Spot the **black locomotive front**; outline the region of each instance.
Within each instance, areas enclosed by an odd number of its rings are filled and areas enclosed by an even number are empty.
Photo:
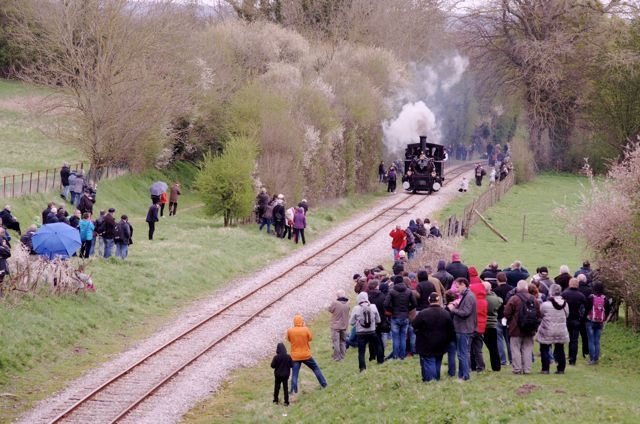
[[[413,193],[420,191],[426,191],[430,194],[435,191],[438,191],[442,186],[444,179],[444,163],[447,159],[446,151],[443,145],[432,143],[427,143],[427,136],[420,136],[420,143],[416,143],[408,144],[405,153],[405,173],[402,178],[402,184],[404,189]]]

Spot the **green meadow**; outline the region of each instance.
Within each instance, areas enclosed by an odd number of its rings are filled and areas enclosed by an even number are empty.
[[[201,200],[189,188],[196,171],[194,166],[184,164],[162,173],[155,171],[100,182],[95,210],[116,207],[116,215],[128,214],[134,227],[134,241],[127,261],[91,259],[87,266],[98,291],[73,295],[51,295],[45,288],[36,294],[19,295],[12,293],[0,300],[0,423],[10,422],[37,402],[64,387],[66,383],[171,322],[194,301],[207,297],[237,277],[255,271],[300,247],[259,233],[254,223],[225,229],[221,219],[204,215]],[[638,337],[617,324],[608,326],[603,335],[603,355],[600,366],[588,368],[582,360],[563,376],[546,375],[512,376],[507,368],[499,373],[484,373],[463,384],[446,379],[436,384],[421,384],[417,358],[370,366],[366,373],[358,373],[356,353],[350,350],[346,361],[336,364],[331,359],[327,312],[322,314],[310,324],[314,333],[313,352],[329,382],[329,387],[321,391],[308,369],[301,370],[301,392],[289,409],[271,404],[273,378],[269,363],[273,350],[257,368],[236,370],[218,394],[194,408],[183,421],[189,423],[238,422],[361,422],[542,423],[553,421],[635,423],[640,413],[636,399],[640,384],[634,376],[638,366]],[[562,204],[574,204],[586,180],[566,175],[542,175],[530,183],[515,187],[500,203],[484,214],[510,241],[503,242],[479,222],[459,247],[464,261],[480,269],[494,259],[504,266],[519,258],[530,271],[544,264],[554,273],[559,265],[567,263],[573,271],[586,256],[576,238],[565,233],[562,221],[555,217],[554,210]],[[48,137],[37,128],[50,124],[45,117],[31,115],[32,104],[49,93],[13,82],[0,82],[0,137],[4,140],[0,175],[57,167],[64,161],[81,161],[83,157],[73,148]],[[144,218],[149,204],[148,186],[155,180],[182,181],[184,188],[176,217],[161,218],[153,243],[147,240]],[[312,206],[307,239],[312,240],[324,230],[370,206],[385,194],[378,193]],[[48,201],[61,201],[56,192],[0,201],[9,204],[24,228],[36,220]],[[459,212],[478,190],[474,187],[448,206],[438,219]]]
[[[577,365],[568,367],[565,375],[541,375],[537,344],[533,372],[530,376],[513,375],[507,366],[500,372],[486,372],[474,374],[470,381],[462,383],[447,377],[445,365],[441,382],[421,383],[419,358],[408,358],[402,361],[391,361],[381,365],[370,363],[365,373],[358,373],[357,352],[349,348],[345,362],[337,363],[331,359],[331,342],[329,332],[329,315],[326,311],[310,324],[314,337],[312,352],[329,383],[327,389],[321,389],[312,373],[303,366],[301,373],[301,390],[290,407],[272,404],[273,376],[268,357],[256,368],[236,370],[217,395],[195,407],[183,421],[190,424],[231,422],[244,423],[278,422],[283,423],[319,423],[352,422],[410,423],[419,422],[450,423],[498,423],[599,422],[636,423],[640,414],[637,398],[640,388],[640,381],[635,377],[640,351],[640,338],[617,323],[608,325],[603,333],[602,346],[603,356],[599,366],[588,366],[586,360],[579,360]],[[574,205],[586,180],[568,175],[541,175],[535,181],[514,187],[499,203],[484,214],[510,240],[506,244],[480,222],[473,227],[469,238],[459,245],[465,263],[481,269],[492,259],[507,267],[514,259],[520,259],[534,273],[537,266],[547,265],[554,276],[559,265],[568,264],[573,271],[580,265],[585,254],[572,236],[566,234],[562,221],[556,218],[554,210],[562,204]],[[457,199],[443,211],[441,217],[460,211],[470,197]],[[523,219],[525,223],[524,241],[522,235]]]

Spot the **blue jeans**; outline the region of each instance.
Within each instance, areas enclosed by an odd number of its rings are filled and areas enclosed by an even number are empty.
[[[449,344],[447,348],[448,368],[448,377],[456,377],[456,344],[457,346],[456,340],[452,340]]]
[[[413,327],[409,324],[408,329],[409,340],[410,352],[413,355],[417,354],[416,353],[416,336]]]
[[[422,382],[428,382],[434,380],[440,380],[440,373],[442,362],[443,355],[429,356],[424,356],[420,355],[420,361],[422,376]]]
[[[469,380],[470,376],[470,344],[471,334],[460,333],[456,333],[456,345],[458,357],[458,378],[465,380]]]
[[[409,318],[396,318],[392,317],[391,320],[392,348],[392,358],[397,359],[404,359],[406,355],[406,342],[407,332],[409,325]]]
[[[496,327],[497,333],[497,339],[498,351],[500,359],[501,365],[507,365],[507,358],[510,364],[512,360],[512,356],[510,346],[508,330],[508,326],[504,326],[499,322]],[[506,351],[505,348],[505,343],[506,345]]]
[[[267,226],[267,233],[271,233],[271,229],[272,219],[270,218],[264,218],[263,216],[262,221],[259,227],[260,232],[265,225]]]
[[[125,259],[128,255],[128,244],[126,243],[116,243],[116,257],[123,259]]]
[[[66,200],[69,193],[70,186],[68,185],[62,187],[61,196],[65,198],[65,200]]]
[[[598,362],[600,355],[600,339],[603,328],[603,323],[595,322],[588,320],[586,322],[586,328],[588,337],[589,355],[591,362]]]
[[[104,244],[105,242],[104,249],[104,258],[108,258],[112,256],[112,253],[114,245],[114,239],[108,239],[104,238]]]
[[[304,364],[311,369],[314,373],[319,382],[322,387],[326,387],[327,383],[319,367],[312,356],[311,358],[305,360],[299,361],[293,361],[292,373],[291,384],[291,393],[298,393],[298,384],[297,386],[299,371],[302,364]]]

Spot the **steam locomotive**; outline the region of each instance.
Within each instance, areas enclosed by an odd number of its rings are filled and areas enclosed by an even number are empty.
[[[441,188],[444,181],[444,163],[448,158],[444,145],[433,143],[427,143],[427,136],[420,136],[420,142],[407,145],[405,152],[404,168],[405,172],[402,178],[402,185],[405,190],[410,191],[415,194],[418,191],[426,191],[430,194],[437,191]]]

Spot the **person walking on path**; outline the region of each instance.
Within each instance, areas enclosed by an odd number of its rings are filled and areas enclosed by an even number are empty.
[[[289,406],[289,399],[288,382],[293,364],[291,356],[288,354],[284,343],[280,342],[277,344],[276,355],[272,358],[271,366],[274,370],[274,382],[273,403],[278,404],[279,402],[279,395],[280,387],[282,386],[284,394],[284,406]]]
[[[164,215],[164,210],[168,200],[166,192],[162,192],[160,196],[159,204],[160,206],[160,217],[163,217]]]
[[[171,188],[169,199],[169,216],[176,215],[177,211],[179,197],[181,194],[180,187],[180,183],[176,181]]]
[[[312,356],[310,347],[310,343],[313,339],[311,331],[305,324],[302,315],[295,315],[293,319],[294,326],[287,330],[287,339],[291,345],[291,357],[293,361],[291,384],[291,388],[290,392],[294,394],[298,393],[298,377],[300,368],[303,364],[310,368],[314,373],[319,383],[323,388],[327,386],[327,382],[320,368]]]
[[[158,214],[159,204],[153,204],[149,207],[146,219],[146,221],[148,224],[149,229],[148,234],[148,239],[153,241],[153,237],[155,230],[155,223],[159,221]]]
[[[336,299],[332,302],[328,308],[328,310],[331,314],[331,322],[330,326],[331,330],[331,335],[333,350],[333,359],[336,361],[340,361],[344,359],[346,351],[346,333],[349,321],[349,310],[348,299],[345,294],[344,290],[338,290],[336,294]]]

